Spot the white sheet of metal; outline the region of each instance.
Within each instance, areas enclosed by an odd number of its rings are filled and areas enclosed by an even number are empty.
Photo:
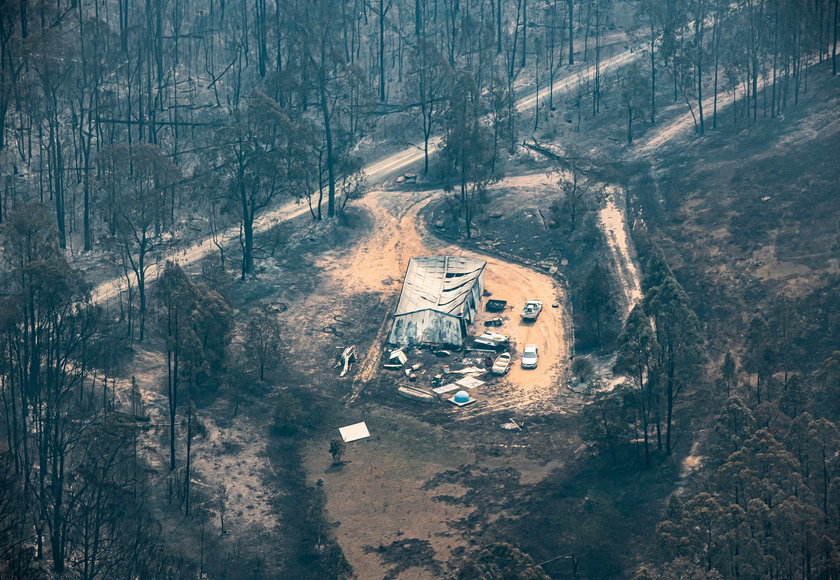
[[[455,383],[451,383],[446,385],[432,389],[434,393],[440,394],[444,394],[450,392],[459,390],[461,387]]]
[[[456,384],[468,389],[472,389],[484,384],[485,382],[476,378],[471,376],[467,376],[457,381]]]
[[[370,434],[365,422],[358,423],[343,427],[338,429],[344,442],[350,442],[369,437]]]

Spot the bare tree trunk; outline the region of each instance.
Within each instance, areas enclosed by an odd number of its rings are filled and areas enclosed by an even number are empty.
[[[527,61],[527,0],[521,0],[523,5],[522,12],[522,45],[521,68],[525,68]]]
[[[568,58],[568,65],[574,65],[574,0],[566,0],[568,9]]]
[[[655,124],[656,112],[656,69],[655,46],[655,31],[653,21],[653,17],[651,14],[650,19],[650,54],[651,76],[651,91],[650,114],[650,120],[651,124]]]
[[[379,0],[378,6],[379,8],[378,28],[379,36],[379,100],[384,103],[386,99],[385,61],[385,50],[384,25],[386,13],[386,9],[384,4],[384,0]]]
[[[502,54],[502,39],[503,35],[502,24],[502,0],[496,0],[496,32],[497,50],[497,54]]]
[[[191,474],[191,462],[192,430],[192,403],[190,400],[189,403],[187,421],[186,450],[186,454],[185,477],[184,481],[185,489],[185,513],[188,517],[190,514],[190,496]]]
[[[178,399],[179,352],[179,313],[176,307],[175,311],[174,320],[171,320],[174,345],[172,352],[172,368],[169,379],[169,404],[170,458],[170,472],[174,472],[176,468],[176,430],[175,430]]]
[[[840,4],[840,0],[835,0],[834,3],[833,34],[832,49],[832,75],[837,75],[837,60],[836,56],[837,52],[838,36],[838,4]]]
[[[695,38],[697,45],[696,67],[697,69],[697,94],[698,104],[699,132],[701,135],[705,133],[703,103],[703,64],[702,60],[703,52],[703,39],[704,25],[703,21],[705,17],[701,3],[701,9],[695,20]]]

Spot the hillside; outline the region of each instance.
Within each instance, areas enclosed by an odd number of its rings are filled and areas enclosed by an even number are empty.
[[[397,579],[833,579],[840,574],[840,163],[840,88],[837,71],[838,2],[716,1],[340,0],[149,0],[143,3],[103,0],[0,3],[0,578]],[[408,274],[411,259],[431,256],[422,269]],[[407,291],[413,306],[397,311]]]

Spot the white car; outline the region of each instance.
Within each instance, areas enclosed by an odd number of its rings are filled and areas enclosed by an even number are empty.
[[[534,369],[537,367],[538,359],[538,346],[533,344],[529,344],[524,347],[521,359],[521,365],[523,369]]]
[[[543,305],[541,301],[535,300],[527,301],[520,317],[524,320],[536,320],[541,312]]]

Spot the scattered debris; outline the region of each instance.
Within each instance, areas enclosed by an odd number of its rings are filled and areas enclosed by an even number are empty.
[[[435,350],[431,353],[435,355],[435,356],[443,358],[443,357],[447,357],[452,355],[452,351],[446,350],[440,349],[442,350]]]
[[[436,401],[436,398],[434,394],[426,390],[410,386],[400,386],[397,390],[397,394],[405,398],[426,403],[432,403]]]
[[[356,360],[356,348],[354,344],[343,349],[342,353],[339,357],[339,359],[335,366],[342,366],[342,370],[339,376],[343,378],[352,367],[352,363]]]
[[[489,347],[492,349],[496,349],[503,346],[507,345],[509,341],[509,336],[491,332],[486,332],[473,340],[474,345],[481,345]]]
[[[370,434],[365,422],[361,422],[340,428],[339,431],[343,441],[346,443],[370,437]]]
[[[393,369],[400,369],[406,364],[408,359],[406,355],[401,348],[393,351],[389,354],[388,361],[384,366],[384,368]]]
[[[489,319],[484,322],[484,325],[488,327],[495,327],[502,326],[504,320],[500,317],[495,317]]]
[[[517,424],[513,418],[509,418],[507,423],[504,423],[500,425],[501,428],[507,430],[517,430],[522,431],[522,428]]]

